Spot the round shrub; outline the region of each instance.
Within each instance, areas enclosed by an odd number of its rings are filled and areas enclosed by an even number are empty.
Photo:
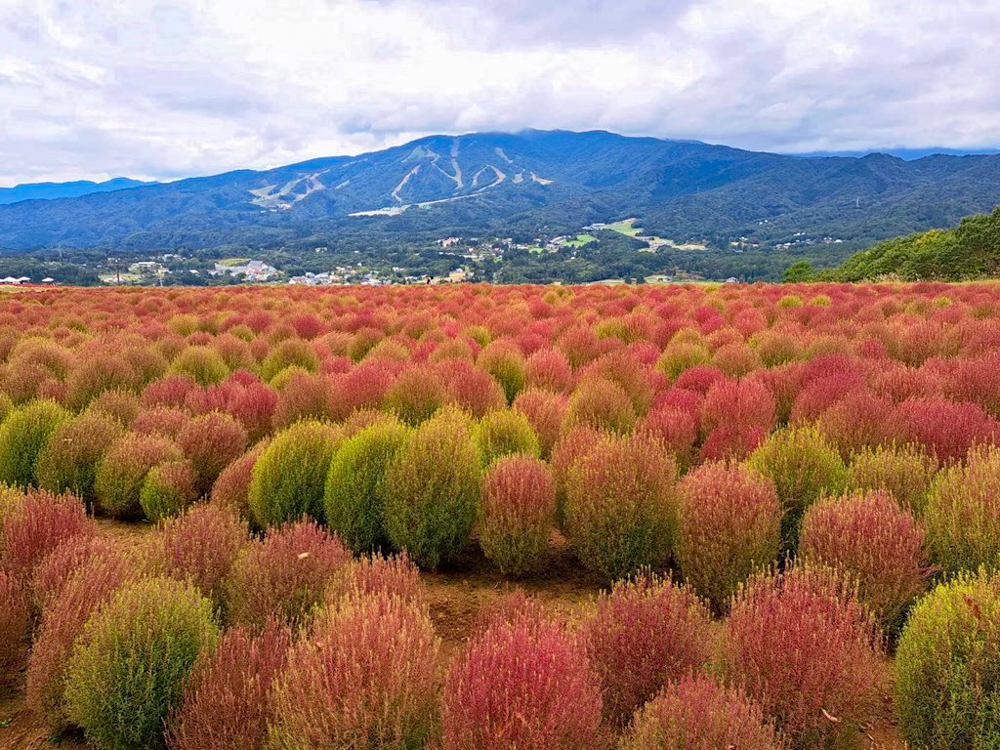
[[[918,446],[909,444],[900,446],[878,446],[861,450],[851,458],[846,481],[846,490],[881,490],[889,492],[903,507],[918,515],[923,513],[930,486],[939,467],[936,458]]]
[[[446,396],[445,388],[440,377],[435,369],[428,365],[417,365],[406,369],[396,378],[385,397],[385,407],[409,425],[414,426],[428,419],[444,404]]]
[[[249,506],[256,523],[262,527],[297,519],[307,514],[318,520],[323,518],[323,499],[326,480],[337,434],[333,427],[317,422],[308,421],[299,423],[275,436],[254,465],[248,497]]]
[[[676,528],[676,465],[670,453],[656,442],[638,437],[608,437],[595,445],[571,465],[567,483],[566,510],[566,529],[575,552],[584,566],[600,574],[608,581],[626,578],[644,567],[655,567],[665,562],[671,550]]]
[[[64,587],[75,571],[93,558],[111,553],[116,543],[104,537],[97,537],[90,534],[78,534],[65,539],[41,559],[35,567],[29,583],[29,591],[33,613],[41,612],[60,595]]]
[[[326,592],[326,601],[333,603],[344,596],[361,597],[371,594],[384,594],[396,596],[423,606],[425,602],[424,591],[418,568],[404,555],[385,557],[380,555],[364,556],[354,560],[344,567]]]
[[[302,371],[296,367],[282,372],[288,375],[287,382],[282,384],[278,394],[272,417],[272,423],[275,429],[284,429],[303,419],[325,420],[334,418],[336,411],[331,402],[332,393],[331,382],[325,375]],[[280,378],[276,377],[271,383],[277,387]]]
[[[421,567],[433,570],[443,561],[447,561],[461,550],[469,539],[479,506],[480,486],[480,467],[477,447],[471,435],[468,419],[459,412],[445,410],[420,426],[389,463],[385,479],[386,490],[384,516],[389,538],[397,549],[405,551]]]
[[[597,601],[596,612],[583,628],[591,663],[602,686],[604,718],[613,726],[624,726],[639,707],[654,696],[668,683],[702,667],[709,660],[711,641],[711,620],[709,611],[691,589],[651,576],[640,576],[634,582],[616,584],[610,594],[602,594]]]
[[[39,487],[55,493],[71,492],[88,501],[94,501],[94,487],[96,468],[112,443],[122,435],[124,429],[117,420],[99,413],[85,413],[62,423],[54,429],[49,439],[37,456],[36,475]]]
[[[128,581],[138,579],[142,574],[142,560],[113,548],[104,548],[93,552],[90,558],[73,573],[43,611],[40,624],[30,654],[27,676],[27,702],[34,712],[54,731],[61,731],[69,726],[64,697],[67,665],[75,644],[92,614],[105,603],[118,588]]]
[[[0,685],[8,685],[14,682],[16,676],[24,664],[28,653],[28,640],[31,623],[28,595],[24,584],[8,571],[0,570],[0,631]]]
[[[236,512],[241,518],[253,522],[253,515],[249,506],[249,493],[252,482],[254,466],[260,456],[266,448],[269,442],[265,439],[255,445],[234,461],[221,472],[213,485],[210,497],[212,504]]]
[[[372,594],[367,597],[344,599],[317,615],[309,637],[292,648],[287,665],[274,686],[274,721],[270,735],[271,745],[276,748],[332,748],[339,747],[404,748],[424,746],[431,733],[437,701],[438,680],[437,661],[439,642],[427,613],[415,603],[387,594]]]
[[[23,498],[13,502],[0,517],[0,568],[13,575],[23,582],[30,582],[37,566],[46,556],[62,543],[74,537],[90,537],[93,533],[93,525],[87,517],[86,510],[78,498],[68,494],[56,495],[40,490],[31,490]]]
[[[956,403],[940,397],[916,398],[908,399],[897,406],[893,419],[892,434],[898,436],[902,442],[914,442],[922,445],[944,462],[959,460],[975,445],[995,441],[998,431],[997,421],[991,418],[976,404],[966,402]]]
[[[448,360],[437,363],[438,376],[446,382],[448,402],[457,406],[479,419],[491,410],[502,408],[507,405],[507,400],[503,389],[493,376],[470,362],[462,361]]]
[[[660,442],[672,452],[681,468],[688,466],[692,460],[692,451],[698,435],[697,423],[695,417],[689,413],[678,408],[669,406],[661,406],[650,411],[635,425],[635,433]]]
[[[508,403],[512,402],[524,384],[526,376],[526,362],[523,354],[518,346],[510,340],[496,340],[488,344],[481,350],[477,359],[477,364],[496,379],[504,390]]]
[[[110,445],[98,466],[95,478],[94,489],[99,509],[112,518],[137,518],[142,516],[140,496],[147,474],[153,467],[161,463],[183,459],[181,449],[170,439],[162,436],[126,433]]]
[[[295,366],[310,372],[315,372],[319,367],[319,358],[309,343],[300,339],[293,338],[284,340],[273,349],[264,360],[260,368],[260,374],[264,381],[269,381],[288,367]]]
[[[535,456],[540,455],[540,442],[528,419],[522,412],[509,408],[489,412],[476,426],[474,434],[480,453],[483,465],[487,466],[500,457],[512,454],[525,454]]]
[[[811,427],[796,427],[772,433],[748,458],[748,465],[773,481],[786,515],[783,524],[783,538],[793,547],[797,536],[797,524],[804,510],[824,493],[831,494],[840,492],[846,480],[846,467],[839,453],[818,431]]]
[[[731,606],[723,649],[724,669],[729,677],[746,688],[798,748],[827,747],[852,738],[859,739],[857,726],[869,720],[878,709],[878,686],[883,676],[876,629],[867,611],[855,596],[855,589],[834,569],[815,567],[797,567],[782,575],[758,574],[738,591]]]
[[[1000,564],[1000,448],[991,446],[971,451],[965,463],[952,466],[940,472],[931,487],[924,514],[928,537],[936,561],[950,574],[965,570],[973,571],[982,566],[994,571]]]
[[[675,554],[677,563],[685,579],[718,610],[722,610],[738,587],[753,572],[774,562],[779,554],[782,512],[773,483],[758,472],[743,465],[710,462],[696,468],[680,480],[678,526]]]
[[[717,750],[731,748],[742,750],[785,750],[786,745],[759,705],[741,689],[723,686],[708,676],[686,676],[665,689],[659,696],[645,705],[635,717],[634,723],[620,744],[620,750]]]
[[[215,350],[206,346],[189,346],[181,351],[174,359],[168,369],[168,374],[184,374],[189,375],[200,385],[204,386],[220,382],[229,374],[229,368],[221,355]]]
[[[182,409],[165,406],[156,406],[142,410],[130,427],[133,432],[143,434],[156,434],[174,439],[179,432],[190,419],[190,414]]]
[[[0,483],[19,486],[31,486],[35,483],[36,463],[39,455],[58,426],[70,418],[70,413],[53,401],[39,399],[17,407],[0,424]]]
[[[821,499],[806,511],[801,524],[798,553],[802,560],[838,568],[858,582],[860,599],[870,608],[880,624],[887,630],[898,630],[908,606],[925,590],[928,571],[925,546],[924,531],[911,514],[901,508],[893,498],[883,491],[871,491]]]
[[[351,554],[340,541],[310,520],[303,520],[273,529],[264,539],[253,541],[242,549],[223,584],[227,620],[231,623],[261,628],[273,617],[295,628],[301,625],[310,609],[322,600],[325,590],[334,577],[351,559]]]
[[[513,408],[524,414],[539,440],[540,455],[547,459],[559,437],[568,406],[568,398],[562,394],[551,393],[540,389],[531,388],[519,393],[513,403]]]
[[[589,378],[580,384],[570,398],[565,421],[565,430],[580,426],[622,434],[629,432],[635,424],[636,416],[633,406],[625,390],[618,384],[609,380],[597,378]]]
[[[915,747],[942,750],[994,747],[998,731],[997,706],[1000,701],[1000,651],[996,648],[1000,638],[1000,583],[995,576],[982,573],[975,576],[962,573],[950,582],[940,585],[915,605],[899,639],[895,663],[895,709],[902,736]]]
[[[446,676],[443,698],[443,750],[508,750],[514,748],[557,750],[575,750],[597,746],[601,719],[601,695],[598,682],[589,665],[584,642],[553,622],[526,617],[517,617],[511,620],[500,621],[470,638],[464,648],[452,661]]]
[[[482,509],[479,530],[479,541],[486,557],[496,563],[504,575],[520,575],[535,567],[546,545],[550,531],[554,524],[556,507],[555,488],[550,471],[544,462],[532,456],[516,455],[497,459],[488,467],[483,478],[482,491]]]
[[[66,685],[67,714],[97,747],[112,749],[165,747],[164,721],[180,704],[184,682],[200,654],[214,647],[218,629],[213,619],[211,604],[190,585],[169,579],[153,578],[124,586],[88,622],[70,660]]]
[[[190,509],[183,515],[166,521],[161,527],[159,554],[163,572],[166,576],[180,580],[190,580],[201,593],[220,606],[224,602],[222,586],[240,552],[249,541],[247,528],[234,513],[215,505],[201,504]]]
[[[118,390],[105,390],[87,406],[87,412],[95,412],[114,419],[126,427],[130,426],[138,416],[142,408],[139,398],[136,394],[130,391]]]
[[[387,490],[385,479],[388,467],[396,454],[406,443],[411,431],[397,420],[368,426],[342,442],[331,460],[325,486],[324,505],[327,524],[355,552],[368,552],[388,544],[383,516]]]
[[[217,412],[210,412],[194,418],[183,426],[177,434],[176,441],[191,463],[197,478],[197,495],[207,494],[222,470],[241,455],[246,449],[248,440],[246,431],[242,425],[229,415]]]
[[[164,462],[153,467],[147,474],[140,491],[139,503],[146,518],[155,522],[178,515],[197,499],[197,477],[190,460],[181,460]]]
[[[266,741],[268,724],[274,720],[272,681],[285,667],[292,634],[287,627],[271,623],[261,632],[256,634],[243,627],[232,627],[221,636],[214,651],[204,653],[197,663],[185,688],[181,707],[169,720],[168,745],[173,750],[263,750]]]

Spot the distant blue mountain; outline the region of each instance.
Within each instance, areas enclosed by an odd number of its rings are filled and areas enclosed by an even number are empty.
[[[994,155],[1000,153],[1000,148],[967,149],[969,150],[942,148],[929,148],[907,149],[894,149],[866,150],[854,151],[822,151],[794,154],[803,158],[836,157],[862,157],[872,154],[888,154],[907,161],[911,161],[934,155],[961,156],[982,155]]]
[[[60,183],[49,182],[21,184],[10,188],[0,188],[0,205],[15,203],[26,200],[66,198],[80,197],[88,194],[109,192],[124,189],[148,185],[157,183],[140,181],[121,177],[98,183],[87,181],[79,181]]]

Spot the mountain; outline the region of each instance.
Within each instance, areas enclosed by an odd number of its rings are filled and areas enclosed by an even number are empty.
[[[145,182],[121,177],[98,183],[87,181],[80,181],[60,183],[49,182],[20,184],[10,188],[0,188],[0,206],[27,200],[43,199],[68,198],[78,197],[90,194],[107,192],[157,183]]]
[[[455,234],[527,237],[576,231],[588,223],[636,217],[645,232],[678,241],[702,241],[726,249],[734,240],[759,249],[833,238],[858,245],[910,232],[954,224],[965,214],[992,209],[1000,200],[1000,155],[934,156],[908,161],[882,154],[853,157],[807,158],[749,151],[697,142],[625,137],[605,132],[526,131],[514,134],[490,133],[425,137],[402,146],[356,156],[322,158],[264,171],[245,170],[109,192],[0,206],[0,247],[10,254],[50,248],[90,248],[118,252],[143,252],[181,248],[212,250],[228,247],[302,247],[350,242],[365,244],[433,238]]]

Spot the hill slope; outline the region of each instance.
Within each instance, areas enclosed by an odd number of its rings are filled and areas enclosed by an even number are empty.
[[[88,181],[79,181],[59,183],[50,182],[21,184],[8,188],[0,188],[0,205],[4,205],[29,200],[64,198],[78,197],[94,193],[107,192],[145,185],[152,183],[120,177],[99,183]]]
[[[591,222],[637,216],[647,232],[680,241],[707,239],[720,248],[739,237],[765,248],[806,236],[865,242],[956,222],[961,216],[1000,204],[1000,156],[933,156],[909,162],[885,155],[805,159],[698,143],[625,137],[603,132],[528,131],[516,134],[488,133],[424,138],[399,147],[353,157],[323,158],[266,171],[248,170],[78,197],[0,206],[0,247],[14,253],[54,247],[101,248],[118,251],[216,247],[233,243],[261,246],[365,236],[437,237],[453,233],[522,235],[571,231]]]

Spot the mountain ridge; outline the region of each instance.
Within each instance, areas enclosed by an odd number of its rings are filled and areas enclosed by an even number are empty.
[[[646,231],[679,241],[698,240],[723,248],[736,241],[772,248],[804,236],[862,243],[954,223],[965,214],[988,210],[1000,202],[1000,155],[932,155],[909,161],[889,155],[797,157],[698,142],[627,136],[597,130],[582,132],[529,130],[516,133],[493,132],[427,136],[390,148],[352,156],[321,157],[265,170],[246,169],[83,195],[0,205],[0,247],[13,254],[58,247],[97,248],[119,251],[185,248],[204,250],[235,244],[266,246],[364,236],[429,238],[455,233],[519,235],[574,231],[589,223],[635,216]]]

